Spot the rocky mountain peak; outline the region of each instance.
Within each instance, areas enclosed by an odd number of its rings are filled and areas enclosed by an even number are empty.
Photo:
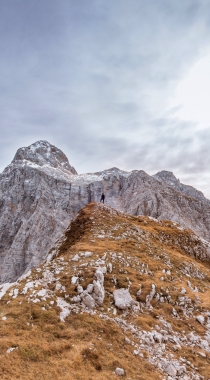
[[[187,195],[187,196],[198,200],[201,201],[204,199],[204,196],[202,192],[196,189],[191,186],[182,184],[179,179],[178,179],[174,176],[173,172],[164,170],[153,175],[153,178],[157,179],[157,180],[162,182],[163,184],[165,183],[174,189],[182,193],[183,194]],[[207,202],[209,203],[208,199]]]
[[[141,170],[136,170],[128,172],[115,168],[111,168],[102,172],[77,175],[75,169],[71,167],[66,156],[57,148],[46,141],[38,141],[28,147],[22,148],[18,150],[12,163],[0,175],[0,282],[14,281],[31,268],[37,266],[44,261],[48,252],[70,223],[76,216],[83,206],[91,202],[99,202],[103,191],[105,195],[105,204],[117,210],[132,215],[145,215],[160,220],[171,220],[179,224],[183,227],[191,229],[205,240],[210,241],[210,202],[202,193],[190,186],[182,184],[171,172],[163,171],[151,176]]]
[[[164,170],[162,171],[161,171],[157,173],[152,177],[155,177],[157,179],[161,179],[159,180],[167,182],[170,186],[171,185],[175,184],[180,183],[179,179],[178,179],[174,176],[173,172]]]
[[[19,149],[16,153],[12,163],[18,163],[24,160],[31,162],[37,165],[42,166],[47,165],[55,168],[59,168],[64,169],[69,171],[73,174],[77,174],[76,170],[70,165],[68,159],[64,153],[59,149],[48,142],[48,141],[41,140],[32,144],[27,147],[23,147]]]

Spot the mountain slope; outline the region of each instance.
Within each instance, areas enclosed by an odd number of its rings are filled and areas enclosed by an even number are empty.
[[[155,376],[159,379],[208,380],[210,371],[210,281],[209,244],[191,232],[170,221],[159,221],[146,217],[137,217],[126,215],[99,203],[91,203],[84,207],[49,254],[47,262],[39,267],[29,272],[26,277],[13,284],[5,284],[1,286],[0,365],[0,379],[32,379],[37,378],[52,379],[114,379],[121,373],[123,378],[149,380]]]
[[[151,177],[142,170],[138,171],[127,172],[114,168],[97,173],[78,175],[76,171],[69,163],[65,155],[57,148],[45,141],[40,141],[27,147],[18,150],[13,161],[3,172],[0,176],[0,282],[14,281],[31,268],[35,267],[44,261],[49,251],[83,206],[92,201],[99,201],[102,191],[106,196],[106,204],[120,211],[135,215],[145,215],[160,219],[169,219],[178,223],[186,228],[190,228],[203,238],[210,242],[210,201],[205,198],[202,193],[191,187],[182,184],[169,172],[161,172]]]

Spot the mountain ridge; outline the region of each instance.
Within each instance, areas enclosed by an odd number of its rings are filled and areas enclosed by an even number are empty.
[[[120,376],[128,380],[151,380],[154,376],[160,380],[208,380],[210,364],[210,262],[200,255],[205,243],[191,232],[170,221],[159,221],[147,216],[134,216],[122,213],[100,203],[89,203],[79,213],[53,248],[49,260],[29,272],[15,283],[0,286],[1,307],[0,342],[0,374],[2,380],[13,379],[33,380],[34,378],[74,380],[92,379],[107,380]],[[192,248],[191,252],[185,248]]]
[[[210,242],[210,201],[204,197],[202,193],[189,186],[181,184],[173,176],[173,186],[169,184],[172,175],[168,172],[164,171],[153,176],[149,175],[142,170],[135,170],[131,172],[125,172],[115,167],[98,173],[77,174],[76,170],[70,165],[66,156],[57,148],[45,141],[39,141],[26,148],[19,148],[11,164],[7,166],[0,176],[0,282],[14,281],[29,269],[38,265],[45,260],[49,251],[83,206],[93,201],[98,202],[103,191],[106,196],[105,202],[111,207],[124,213],[135,215],[146,215],[161,220],[168,219],[180,224],[185,228],[189,228],[204,239]]]

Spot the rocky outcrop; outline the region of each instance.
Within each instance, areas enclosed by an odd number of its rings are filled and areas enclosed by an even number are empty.
[[[80,303],[85,307],[89,309],[93,309],[102,305],[104,300],[105,293],[104,288],[104,273],[106,273],[106,268],[97,268],[97,269],[94,276],[95,278],[92,283],[88,285],[86,290],[85,291],[81,285],[77,285],[77,291],[78,295],[73,297],[72,300],[73,302]]]
[[[186,240],[190,246],[202,246],[203,241],[196,241],[193,232],[182,228],[175,223],[168,221],[160,221],[144,216],[136,217],[121,213],[102,204],[91,202],[82,209],[53,249],[55,255],[50,261],[31,270],[16,282],[0,285],[1,312],[0,319],[0,345],[1,353],[0,370],[4,380],[17,377],[23,379],[36,378],[37,366],[34,366],[34,352],[41,352],[45,348],[42,364],[43,372],[39,372],[39,378],[45,378],[48,372],[53,379],[56,370],[71,365],[66,372],[75,378],[90,378],[90,372],[97,378],[113,378],[113,375],[134,379],[151,379],[151,374],[158,379],[177,380],[209,380],[210,366],[210,309],[209,262],[199,260],[186,251],[184,245],[162,240],[163,234],[176,237],[178,242]],[[5,372],[5,358],[9,355],[10,365]],[[9,373],[9,368],[15,368],[18,376]],[[83,369],[78,374],[78,367]],[[22,355],[26,352],[33,355]],[[75,356],[78,360],[75,367]]]
[[[3,172],[0,176],[0,282],[13,281],[30,268],[35,267],[45,260],[50,249],[54,246],[55,242],[63,233],[82,207],[87,203],[99,201],[102,191],[106,196],[105,203],[118,210],[133,215],[146,215],[158,219],[170,219],[186,228],[190,228],[203,238],[210,242],[210,201],[206,199],[202,193],[191,187],[181,184],[172,173],[164,171],[151,176],[142,171],[135,170],[131,172],[127,172],[114,168],[101,172],[78,175],[75,169],[70,165],[66,156],[57,148],[45,141],[40,141],[27,147],[18,150],[12,162]]]
[[[130,308],[135,305],[135,306],[139,306],[139,303],[132,298],[130,294],[128,289],[122,288],[114,291],[113,294],[115,305],[118,309],[122,310],[126,310]]]

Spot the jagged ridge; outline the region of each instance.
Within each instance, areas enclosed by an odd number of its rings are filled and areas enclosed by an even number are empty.
[[[45,141],[40,141],[26,148],[21,148],[17,153],[13,161],[0,176],[0,282],[14,281],[30,268],[35,267],[44,261],[49,251],[83,206],[92,201],[99,201],[103,190],[106,196],[105,203],[119,211],[135,215],[145,215],[153,217],[159,220],[169,219],[180,224],[185,228],[189,228],[208,241],[210,241],[210,201],[205,198],[202,193],[191,187],[182,184],[174,177],[172,173],[163,171],[154,176],[150,176],[142,170],[138,171],[126,172],[116,168],[109,169],[102,172],[77,175],[64,154],[58,149]]]

